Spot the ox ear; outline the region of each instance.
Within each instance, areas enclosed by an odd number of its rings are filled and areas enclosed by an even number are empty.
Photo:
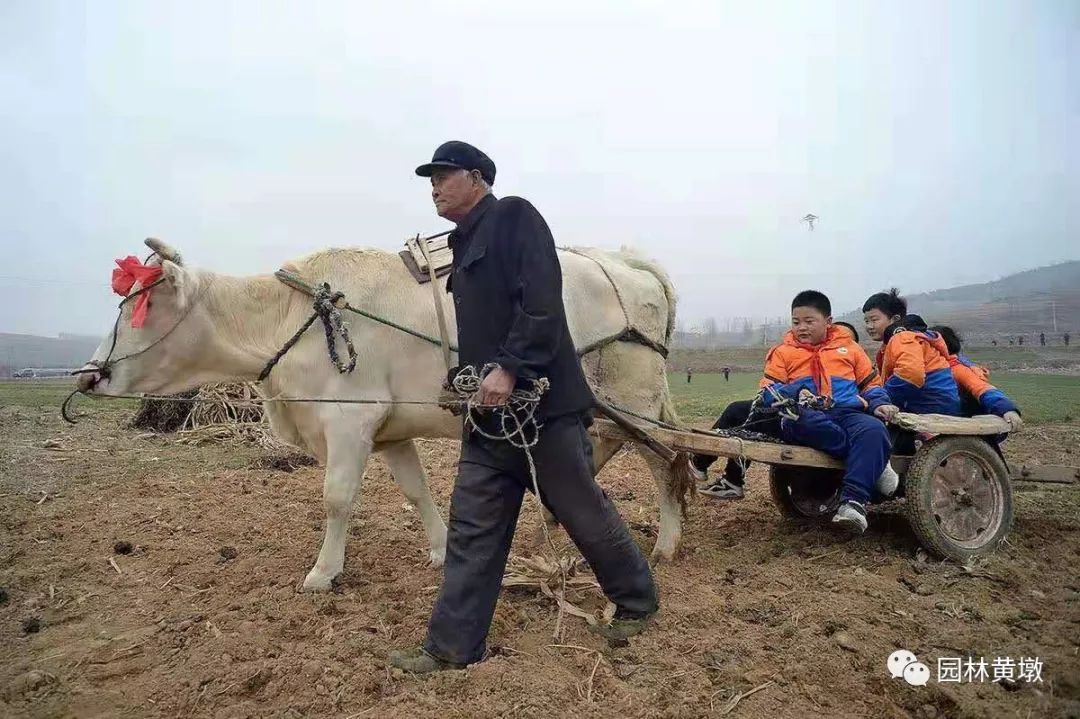
[[[161,265],[162,269],[162,275],[167,285],[173,289],[179,308],[183,309],[187,303],[187,297],[192,286],[192,279],[186,269],[182,266],[169,260],[163,260]]]
[[[182,257],[179,251],[163,241],[153,237],[144,239],[144,244],[160,257],[162,261],[170,261],[178,265],[183,265]]]

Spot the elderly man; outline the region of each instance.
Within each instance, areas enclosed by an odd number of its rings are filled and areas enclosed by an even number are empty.
[[[542,501],[566,530],[590,565],[606,595],[618,607],[613,622],[596,630],[611,639],[627,638],[644,630],[659,607],[651,570],[617,511],[593,479],[592,447],[587,432],[593,400],[568,330],[562,298],[562,275],[552,235],[543,218],[529,202],[518,197],[495,198],[490,189],[495,177],[496,166],[484,153],[464,142],[446,142],[435,151],[432,161],[417,168],[416,174],[430,178],[436,213],[457,224],[449,239],[454,258],[448,288],[455,300],[461,365],[497,365],[481,382],[478,400],[485,405],[503,405],[517,386],[543,376],[551,382],[536,411],[543,427],[532,451]],[[533,487],[524,451],[506,442],[471,434],[464,436],[452,498],[444,578],[422,647],[391,653],[391,665],[416,673],[461,668],[482,659],[524,493]]]

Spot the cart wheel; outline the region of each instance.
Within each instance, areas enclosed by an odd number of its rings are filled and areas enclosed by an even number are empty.
[[[992,552],[1007,535],[1013,522],[1012,490],[1005,462],[989,443],[978,437],[945,436],[937,438],[922,446],[913,458],[904,479],[908,518],[915,533],[924,546],[940,556],[960,562]]]
[[[799,467],[788,465],[775,465],[770,467],[769,479],[772,498],[783,516],[790,519],[813,520],[830,518],[839,508],[843,473],[838,470],[810,467]]]

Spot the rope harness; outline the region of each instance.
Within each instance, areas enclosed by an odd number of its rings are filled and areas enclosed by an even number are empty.
[[[325,282],[313,290],[313,312],[306,321],[297,331],[267,363],[259,375],[258,382],[265,380],[282,357],[296,344],[311,325],[318,319],[322,321],[329,357],[331,361],[340,373],[347,374],[354,370],[357,362],[357,354],[348,329],[344,323],[338,305],[344,298],[344,292],[332,291],[329,284]],[[349,362],[343,362],[338,354],[337,341],[338,336],[345,343],[349,358]]]

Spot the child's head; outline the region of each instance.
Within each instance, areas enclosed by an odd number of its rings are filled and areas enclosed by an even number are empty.
[[[863,305],[864,320],[868,335],[875,341],[879,341],[883,338],[885,329],[890,325],[901,320],[907,310],[907,303],[905,299],[899,296],[898,288],[892,288],[887,292],[881,292],[870,296]]]
[[[932,331],[936,332],[941,336],[947,347],[948,351],[951,355],[960,354],[962,347],[962,343],[961,339],[954,329],[948,326],[938,325],[930,328]]]
[[[852,324],[842,321],[834,321],[833,325],[845,329],[851,336],[852,340],[858,343],[860,338],[856,329]]]
[[[917,314],[906,314],[902,319],[901,325],[907,329],[919,332],[925,332],[928,328],[927,324],[921,316]]]
[[[797,294],[792,302],[791,308],[792,316],[792,331],[796,339],[800,342],[808,344],[819,344],[826,339],[828,329],[832,322],[830,301],[827,296],[817,290],[806,290]]]

